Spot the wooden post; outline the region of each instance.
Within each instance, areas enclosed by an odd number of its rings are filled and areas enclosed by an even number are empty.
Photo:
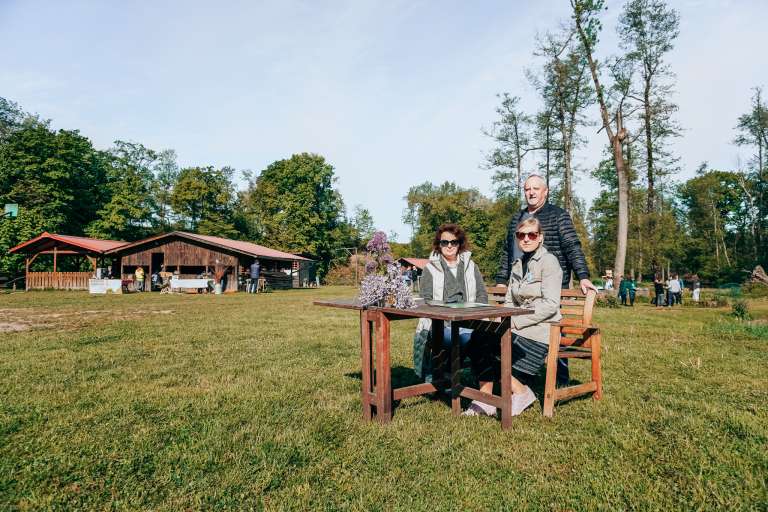
[[[383,312],[376,312],[376,364],[375,385],[377,400],[377,418],[380,423],[390,423],[392,416],[392,398],[391,375],[390,350],[390,321]]]
[[[28,257],[26,258],[25,267],[25,291],[29,291],[29,276],[30,258]]]
[[[57,246],[54,246],[53,259],[53,272],[56,273],[57,271]]]
[[[501,340],[501,347],[500,351],[501,363],[501,394],[502,398],[501,417],[502,429],[506,430],[512,427],[511,405],[512,389],[511,390],[512,368],[512,347],[511,318],[503,318],[502,325],[503,334]]]
[[[451,322],[451,364],[452,412],[455,417],[461,414],[460,395],[461,358],[460,353],[459,322]]]
[[[369,318],[367,310],[360,310],[360,316],[361,338],[361,371],[362,375],[361,390],[361,399],[363,411],[363,418],[370,421],[372,417],[372,404],[373,390],[372,386],[373,378],[373,367],[371,359],[372,352],[371,349],[371,322]]]

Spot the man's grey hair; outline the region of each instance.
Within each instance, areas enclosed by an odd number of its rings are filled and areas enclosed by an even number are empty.
[[[533,173],[535,174],[531,174],[526,178],[524,183],[528,181],[533,178],[536,178],[540,180],[545,187],[546,188],[548,188],[546,180],[540,175]]]

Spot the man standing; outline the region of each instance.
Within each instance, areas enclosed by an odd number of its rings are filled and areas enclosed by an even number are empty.
[[[260,264],[258,259],[254,259],[254,261],[251,265],[249,270],[250,272],[250,278],[251,280],[249,288],[249,293],[256,293],[258,289],[258,283],[260,275]]]
[[[523,255],[516,241],[516,229],[519,222],[530,217],[535,217],[539,220],[544,238],[543,245],[551,253],[556,256],[563,271],[562,288],[568,288],[573,271],[576,275],[583,293],[590,289],[598,291],[589,278],[589,272],[579,239],[568,211],[546,202],[549,190],[543,178],[537,175],[531,175],[525,180],[524,189],[527,206],[511,219],[501,257],[499,271],[496,276],[497,285],[506,286],[509,280],[512,263]],[[569,377],[567,360],[558,359],[557,383],[561,385],[567,384]]]
[[[134,277],[135,289],[140,292],[144,292],[144,286],[145,274],[143,268],[140,266],[135,269]]]

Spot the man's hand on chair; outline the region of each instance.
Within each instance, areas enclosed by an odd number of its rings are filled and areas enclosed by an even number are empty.
[[[589,289],[593,290],[596,292],[598,291],[594,284],[588,279],[581,279],[580,282],[580,286],[583,293],[586,294]]]

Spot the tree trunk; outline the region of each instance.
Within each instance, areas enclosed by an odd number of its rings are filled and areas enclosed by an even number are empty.
[[[517,195],[518,199],[524,200],[524,193],[522,183],[522,158],[520,146],[520,140],[519,136],[518,125],[516,121],[514,125],[515,149],[516,155],[517,177]]]
[[[618,202],[617,237],[617,246],[614,264],[614,276],[620,276],[624,275],[627,246],[629,222],[629,182],[628,175],[623,155],[621,138],[617,134],[612,141],[612,146],[618,182]]]
[[[644,126],[646,142],[646,163],[647,185],[647,199],[646,212],[650,214],[654,211],[655,200],[654,179],[654,163],[653,150],[652,127],[652,111],[650,101],[650,81],[647,79],[644,90]]]
[[[550,148],[551,142],[550,125],[547,121],[546,130],[546,180],[547,190],[550,186]]]
[[[575,16],[574,20],[584,51],[593,81],[600,111],[602,123],[612,149],[618,182],[618,211],[617,246],[614,264],[614,276],[623,275],[626,256],[628,232],[628,202],[629,181],[622,151],[623,139],[627,136],[623,124],[621,106],[617,107],[615,116],[616,132],[612,129],[608,107],[600,81],[598,73],[597,63],[594,59],[593,50],[579,16]],[[576,4],[571,1],[572,9],[576,12]]]

